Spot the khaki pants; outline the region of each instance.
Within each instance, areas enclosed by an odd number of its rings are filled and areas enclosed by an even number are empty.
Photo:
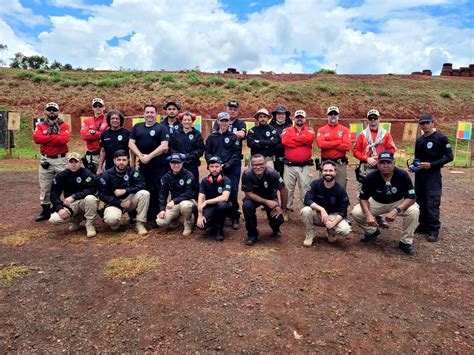
[[[291,210],[294,204],[294,195],[296,184],[298,184],[299,191],[300,193],[301,207],[305,206],[304,205],[304,199],[306,192],[310,190],[311,174],[311,166],[297,167],[299,166],[290,166],[285,164],[283,180],[288,190],[288,199],[287,208]]]
[[[43,205],[50,205],[50,193],[54,176],[67,168],[67,157],[53,158],[49,158],[42,155],[40,163],[46,162],[50,164],[48,168],[44,169],[40,164],[39,169],[39,174],[40,196],[40,203]]]
[[[406,244],[413,244],[413,239],[414,231],[418,224],[419,207],[416,203],[412,205],[405,211],[398,216],[402,218],[402,233],[400,241]],[[364,231],[368,235],[374,233],[378,228],[367,224],[367,218],[359,203],[351,210],[351,215],[354,220]],[[398,206],[404,200],[400,200],[389,204],[382,204],[369,197],[369,209],[373,216],[379,216],[389,212]]]
[[[360,176],[364,178],[371,172],[378,170],[377,166],[371,167],[366,163],[361,163],[360,166]],[[362,189],[362,183],[359,182],[358,185],[358,192],[360,193]]]
[[[160,226],[168,226],[173,220],[177,220],[182,214],[185,224],[187,222],[191,222],[192,216],[194,210],[197,206],[195,200],[185,200],[176,205],[171,209],[166,211],[165,218],[161,218],[157,217],[155,222]]]
[[[87,195],[84,199],[75,201],[70,206],[73,212],[70,218],[66,219],[62,219],[57,212],[53,213],[48,221],[54,224],[59,224],[71,222],[75,222],[80,223],[83,217],[87,220],[94,222],[97,217],[98,200],[95,196],[91,195]]]
[[[325,227],[322,221],[320,212],[315,211],[311,207],[307,206],[301,210],[301,218],[304,224],[305,228],[305,234],[314,235],[314,227],[317,226]],[[328,235],[328,239],[335,240],[336,236],[346,236],[351,233],[351,227],[345,219],[342,219],[336,226],[330,229],[327,229]],[[339,214],[329,214],[328,217],[331,221],[335,219]]]
[[[335,180],[340,184],[346,189],[347,187],[347,164],[345,163],[336,163],[336,175]],[[322,171],[319,172],[319,177],[322,178]],[[322,163],[326,160],[330,160],[328,159],[322,159]]]
[[[120,223],[123,212],[128,212],[133,210],[137,210],[137,216],[136,218],[137,222],[141,222],[145,223],[147,220],[147,214],[149,205],[150,197],[150,193],[146,190],[139,190],[136,194],[132,194],[128,196],[126,200],[131,200],[131,206],[123,211],[119,208],[112,206],[107,207],[104,211],[104,222],[108,225],[114,227],[118,227]]]

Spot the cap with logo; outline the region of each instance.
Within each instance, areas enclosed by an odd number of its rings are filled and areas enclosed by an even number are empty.
[[[393,162],[394,160],[394,154],[389,151],[384,151],[379,154],[378,159],[379,162],[384,161],[388,161]]]
[[[281,114],[286,114],[286,116],[290,116],[290,111],[286,110],[287,109],[283,106],[277,106],[276,110],[272,112],[272,115]]]
[[[332,106],[327,109],[327,114],[329,114],[333,112],[336,112],[338,114],[340,113],[339,108],[336,106]]]
[[[217,116],[217,120],[219,121],[224,120],[230,120],[230,115],[226,112],[219,112]]]
[[[239,104],[238,101],[234,100],[231,100],[229,101],[227,106],[230,107],[235,108],[239,108]]]
[[[374,115],[378,117],[380,116],[380,115],[379,111],[375,109],[370,109],[372,110],[369,110],[367,114],[367,119],[370,116]]]
[[[260,109],[254,114],[254,118],[257,119],[260,114],[262,114],[268,117],[270,116],[270,115],[267,109],[266,108],[262,108]]]
[[[212,156],[214,157],[209,158],[207,162],[209,164],[207,165],[218,163],[218,164],[222,164],[222,162],[221,158],[217,156]]]
[[[183,162],[181,155],[182,154],[176,153],[172,153],[174,154],[171,154],[170,158],[170,162]]]
[[[68,161],[75,160],[79,162],[81,159],[81,157],[79,153],[75,152],[72,152],[67,155],[67,159]]]
[[[53,102],[50,102],[46,104],[46,110],[48,110],[50,108],[54,108],[59,111],[59,105],[57,103]]]
[[[92,101],[92,106],[99,107],[105,106],[104,105],[104,101],[100,98],[94,98]]]
[[[294,117],[296,117],[300,116],[306,118],[306,116],[307,116],[305,111],[303,110],[297,110],[294,115]]]
[[[423,115],[419,118],[418,122],[419,124],[425,122],[432,122],[433,120],[432,116],[430,115]]]

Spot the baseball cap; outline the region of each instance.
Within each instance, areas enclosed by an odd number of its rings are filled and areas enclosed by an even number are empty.
[[[53,102],[50,102],[46,104],[46,110],[48,110],[48,108],[54,108],[59,111],[59,105],[57,103]]]
[[[425,122],[432,122],[433,120],[432,116],[430,115],[423,115],[419,118],[418,122],[419,124]]]
[[[290,114],[290,112],[286,110],[287,109],[283,106],[277,106],[276,110],[272,112],[272,115],[281,114],[286,114],[288,117]]]
[[[183,162],[182,157],[181,159],[181,154],[177,153],[172,153],[174,154],[171,154],[170,158],[170,162]]]
[[[230,120],[230,115],[226,112],[219,112],[217,116],[217,120],[219,121],[224,120]]]
[[[170,101],[165,104],[164,103],[163,109],[166,110],[169,106],[173,106],[177,108],[178,111],[179,109],[180,111],[181,107],[178,103],[171,101]]]
[[[80,161],[81,158],[79,153],[76,152],[72,152],[67,155],[67,161],[73,160],[73,159],[77,161]]]
[[[92,101],[92,106],[94,106],[96,104],[101,104],[99,105],[104,106],[104,101],[100,98],[94,98]]]
[[[297,110],[294,115],[294,117],[302,116],[302,117],[306,118],[306,116],[307,116],[305,111],[303,110]]]
[[[239,104],[238,101],[234,100],[230,100],[228,103],[227,107],[228,105],[228,107],[239,108]]]
[[[222,164],[222,162],[221,158],[217,156],[212,156],[214,157],[209,158],[208,162],[207,160],[208,165],[218,163],[218,164]]]
[[[394,160],[394,154],[389,151],[384,151],[379,154],[378,159],[379,162],[384,161],[388,161],[393,162]]]
[[[380,115],[379,111],[375,109],[372,109],[368,111],[367,116],[368,117],[372,115],[375,115],[379,117]]]
[[[332,106],[327,109],[327,114],[331,113],[332,112],[336,112],[338,114],[340,113],[339,108],[335,106]]]
[[[254,118],[257,119],[257,117],[261,114],[263,114],[267,116],[268,118],[270,115],[267,109],[266,108],[262,108],[260,109],[254,114]]]

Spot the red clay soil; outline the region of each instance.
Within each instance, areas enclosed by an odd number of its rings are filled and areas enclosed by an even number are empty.
[[[70,234],[66,226],[56,227],[33,221],[38,209],[37,173],[1,173],[0,181],[2,220],[0,226],[1,239],[23,230],[38,235],[19,248],[0,244],[0,265],[25,265],[34,269],[10,287],[0,284],[0,352],[130,352],[134,351],[185,352],[307,353],[312,352],[337,353],[474,353],[473,251],[472,238],[474,219],[472,212],[474,187],[472,171],[464,170],[460,173],[445,168],[441,241],[430,244],[419,235],[416,239],[418,254],[411,258],[397,248],[401,221],[396,221],[374,246],[362,245],[358,231],[332,245],[320,236],[311,248],[302,247],[303,231],[296,211],[289,223],[283,225],[281,241],[269,238],[270,230],[261,214],[259,218],[260,242],[252,247],[244,246],[245,228],[235,232],[226,226],[224,242],[216,242],[201,232],[196,232],[185,239],[179,230],[154,229],[145,239],[119,240],[125,235],[110,232],[100,221],[96,238],[86,240],[84,229]],[[157,257],[161,264],[153,271],[132,279],[114,279],[105,275],[105,262],[118,257],[133,257],[144,254]],[[352,174],[349,188],[351,197],[355,197],[355,184]]]

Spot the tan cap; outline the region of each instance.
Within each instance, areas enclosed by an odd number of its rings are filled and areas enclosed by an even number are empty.
[[[327,109],[327,114],[328,114],[334,111],[335,112],[338,114],[340,113],[339,108],[335,106],[332,106]]]
[[[380,115],[379,111],[375,109],[372,109],[368,111],[367,116],[368,118],[371,114],[372,115],[380,116]]]
[[[96,104],[94,103],[100,103],[103,107],[104,105],[104,101],[100,98],[96,98],[92,100],[92,105]]]
[[[255,113],[254,118],[257,119],[258,115],[263,114],[267,116],[268,117],[270,117],[269,111],[265,108],[262,108],[260,109]]]
[[[50,102],[46,104],[46,111],[49,108],[53,107],[54,108],[58,110],[59,112],[59,105],[56,103],[54,102]]]
[[[302,116],[302,117],[306,118],[307,116],[305,111],[303,110],[297,110],[294,115],[294,117]]]
[[[79,153],[75,152],[72,152],[67,155],[67,160],[69,161],[73,159],[74,159],[79,162],[81,159],[81,157]]]

